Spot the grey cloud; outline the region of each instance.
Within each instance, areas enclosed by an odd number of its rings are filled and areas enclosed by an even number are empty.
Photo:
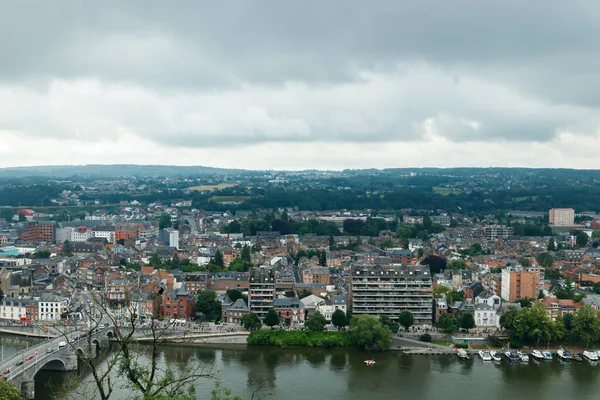
[[[183,6],[161,1],[46,2],[48,1],[0,1],[0,85],[39,88],[53,79],[97,79],[107,85],[130,85],[148,90],[124,99],[127,87],[115,95],[99,90],[89,99],[89,108],[77,106],[76,96],[70,99],[73,115],[55,116],[55,112],[69,113],[68,107],[51,105],[36,97],[36,113],[43,121],[33,123],[17,115],[0,116],[0,128],[20,129],[33,135],[50,134],[59,137],[88,134],[90,140],[126,130],[165,144],[205,147],[262,142],[338,141],[373,142],[423,139],[425,121],[433,120],[440,135],[454,141],[478,140],[549,141],[563,128],[591,134],[597,129],[600,101],[600,2],[593,0],[564,3],[537,0],[527,1],[483,2],[479,0],[435,1],[307,1],[301,2],[254,0],[188,2]],[[365,70],[390,83],[363,86]],[[289,89],[290,81],[307,86]],[[425,73],[414,75],[413,71],[425,68]],[[368,101],[360,101],[361,89]]]

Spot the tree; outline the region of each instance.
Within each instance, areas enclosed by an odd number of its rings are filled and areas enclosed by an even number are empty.
[[[505,330],[509,332],[515,331],[519,320],[519,310],[514,306],[509,306],[507,310],[500,318],[500,326]]]
[[[448,296],[453,290],[451,287],[447,286],[439,285],[441,286],[436,286],[434,290],[433,290],[435,299],[436,298],[444,298]]]
[[[540,266],[544,267],[545,268],[549,268],[553,265],[554,261],[554,258],[547,252],[543,252],[545,253],[541,253],[536,256],[536,260]]]
[[[528,308],[532,306],[532,299],[526,298],[522,298],[518,300],[522,308]]]
[[[596,342],[600,337],[600,321],[597,316],[596,311],[591,306],[585,305],[577,310],[573,320],[573,331],[580,340],[586,342],[586,347],[588,347],[590,342]]]
[[[234,302],[241,298],[242,298],[242,292],[237,289],[231,289],[227,291],[227,295],[232,302]]]
[[[475,322],[474,318],[473,313],[467,312],[460,314],[459,323],[460,329],[464,329],[468,331],[473,328],[475,328]]]
[[[329,250],[331,251],[335,250],[335,241],[333,235],[330,235],[329,238],[328,242]]]
[[[225,267],[224,263],[224,259],[223,254],[220,249],[217,249],[215,253],[213,263],[222,269]]]
[[[258,314],[252,313],[250,312],[243,315],[240,320],[242,326],[246,329],[250,331],[252,331],[260,329],[262,325],[257,315]]]
[[[302,299],[311,295],[312,295],[312,291],[308,289],[301,289],[303,290],[299,290],[297,293],[299,299]]]
[[[327,260],[326,253],[325,251],[321,251],[318,256],[319,258],[319,265],[325,267],[327,266]]]
[[[63,243],[62,250],[62,254],[68,257],[73,256],[73,247],[70,241],[68,240],[67,240]]]
[[[387,326],[391,329],[393,322],[390,317],[389,317],[385,315],[381,315],[379,318],[379,321],[383,326]]]
[[[380,244],[380,248],[383,250],[385,250],[394,246],[394,245],[393,241],[389,239],[384,239]]]
[[[406,331],[414,324],[414,317],[412,313],[410,311],[404,310],[399,314],[399,318],[398,321],[400,325],[404,327]]]
[[[547,251],[556,251],[556,247],[555,243],[554,238],[550,238],[547,247]]]
[[[346,314],[340,309],[338,309],[333,312],[332,317],[332,324],[338,328],[338,330],[343,330],[348,324],[348,320]]]
[[[280,321],[278,313],[272,308],[268,310],[268,312],[263,321],[264,324],[270,327],[271,327],[272,330],[274,326],[279,325]]]
[[[219,321],[221,318],[222,309],[221,304],[216,298],[216,292],[206,290],[199,293],[197,297],[196,304],[196,308],[197,312],[202,314],[202,319],[205,321]]]
[[[582,231],[576,233],[575,240],[578,247],[583,247],[587,246],[589,240],[589,236],[584,232],[580,232]]]
[[[447,268],[451,270],[463,270],[466,268],[466,264],[465,261],[461,260],[453,260],[448,264]]]
[[[63,389],[67,392],[55,398],[91,398],[105,400],[122,398],[122,390],[129,391],[131,399],[170,399],[185,400],[189,399],[194,389],[194,384],[200,377],[213,378],[212,366],[204,366],[197,360],[163,362],[161,347],[165,345],[173,331],[173,322],[158,320],[162,314],[162,292],[155,293],[153,308],[151,310],[139,309],[132,301],[142,292],[141,287],[131,287],[131,293],[127,293],[121,312],[116,313],[105,299],[101,292],[88,291],[89,306],[80,308],[86,324],[76,324],[63,329],[60,325],[55,328],[75,353],[76,347],[86,349],[78,358],[89,373],[90,384],[82,384],[79,376],[72,376]],[[100,353],[96,355],[93,332],[101,329],[106,320],[111,328],[112,340],[115,344],[114,348],[100,348]],[[139,335],[148,338],[144,351],[139,347],[137,339]],[[76,342],[68,340],[74,333],[84,338]],[[141,315],[137,312],[143,312],[145,319],[144,328],[141,323]],[[104,361],[98,363],[96,356]],[[183,338],[187,332],[181,332]]]
[[[151,256],[149,262],[149,264],[156,268],[159,268],[161,265],[162,264],[159,256],[157,252],[153,252]]]
[[[444,312],[440,314],[440,316],[436,324],[437,328],[448,334],[455,333],[458,329],[458,322],[455,317],[448,313]]]
[[[392,340],[392,331],[386,326],[382,326],[375,316],[367,315],[354,315],[351,320],[350,328],[350,333],[353,340],[357,345],[379,351],[387,350],[391,346]]]
[[[159,218],[159,229],[166,229],[172,226],[171,218],[169,214],[165,213],[162,213]]]
[[[432,276],[443,271],[446,267],[447,263],[445,258],[435,255],[430,255],[421,261],[420,265],[429,265]]]
[[[305,326],[308,330],[313,331],[324,331],[325,327],[327,323],[325,318],[320,312],[316,312],[310,316],[308,320],[305,324]]]
[[[562,321],[564,326],[567,331],[571,331],[573,328],[574,315],[570,313],[565,313],[564,315],[563,313]]]
[[[11,383],[11,382],[4,379],[0,379],[0,400],[24,400],[20,390]]]

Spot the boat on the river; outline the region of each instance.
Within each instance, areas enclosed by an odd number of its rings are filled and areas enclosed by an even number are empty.
[[[364,362],[366,365],[371,366],[375,365],[376,361],[375,363],[375,360],[365,360]]]
[[[571,361],[572,359],[572,353],[567,350],[561,349],[560,348],[557,352],[559,359],[566,361]]]
[[[550,351],[546,351],[542,354],[544,355],[544,359],[547,360],[552,360],[553,358],[553,356],[551,352]]]
[[[536,360],[544,360],[545,358],[544,354],[540,351],[536,349],[531,352],[531,356]]]
[[[490,355],[494,361],[501,361],[502,357],[501,358],[501,353],[496,351],[490,351]]]
[[[484,361],[492,361],[492,359],[491,355],[489,351],[479,351],[479,357]]]
[[[526,353],[519,351],[517,351],[517,353],[519,357],[521,362],[529,362],[529,357]]]
[[[517,351],[513,350],[509,350],[505,352],[504,355],[508,362],[513,363],[517,363],[521,362],[521,358]]]
[[[466,360],[470,359],[470,358],[468,354],[464,349],[456,349],[456,353],[457,357],[461,360]]]
[[[596,352],[597,351],[584,351],[583,353],[583,357],[590,361],[591,361],[595,362],[599,360],[598,356]]]

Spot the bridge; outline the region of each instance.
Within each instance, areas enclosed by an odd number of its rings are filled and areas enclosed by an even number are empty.
[[[97,357],[100,347],[107,347],[109,342],[109,334],[113,328],[105,327],[94,332],[90,342],[85,332],[77,331],[67,333],[66,336],[57,337],[21,351],[0,363],[0,373],[3,379],[7,379],[20,389],[26,400],[34,399],[35,394],[34,387],[34,379],[39,370],[70,371],[77,370],[78,362],[78,357]],[[59,349],[59,342],[70,342]]]

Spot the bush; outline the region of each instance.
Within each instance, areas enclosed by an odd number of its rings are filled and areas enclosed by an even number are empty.
[[[512,348],[519,349],[522,347],[522,343],[520,340],[516,339],[512,339],[511,341],[510,339],[509,346]]]
[[[457,343],[453,345],[457,348],[466,349],[470,348],[469,347],[469,345],[465,343]]]
[[[419,340],[424,342],[428,342],[428,343],[432,342],[432,336],[430,334],[426,333],[421,335],[420,334]]]
[[[322,347],[328,348],[339,347],[353,346],[354,344],[349,332],[344,331],[336,332],[293,331],[268,331],[265,330],[253,332],[248,336],[248,345],[265,346],[272,346],[285,348],[289,346]]]
[[[491,344],[493,346],[491,347],[498,348],[502,348],[504,347],[503,343],[499,342],[495,342]]]

